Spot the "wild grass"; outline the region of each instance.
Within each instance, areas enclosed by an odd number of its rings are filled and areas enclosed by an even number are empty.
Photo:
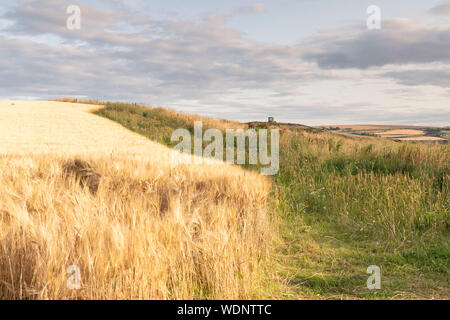
[[[450,294],[449,272],[450,258],[450,195],[449,191],[450,163],[450,150],[448,145],[409,143],[405,142],[399,143],[376,138],[338,135],[302,127],[287,127],[281,125],[280,156],[280,171],[273,179],[274,185],[271,198],[272,216],[281,218],[279,232],[283,241],[276,246],[275,274],[269,275],[266,287],[258,294],[270,298],[332,298],[336,299],[373,298],[409,299],[414,298],[448,298]],[[150,138],[170,146],[170,135],[173,130],[181,127],[192,129],[192,123],[164,109],[152,109],[127,105],[110,104],[98,113]],[[382,291],[369,291],[366,287],[367,267],[374,264],[382,267]],[[223,122],[216,125],[209,123],[208,127],[223,128]]]
[[[359,235],[364,238],[382,238],[386,245],[394,245],[421,236],[438,238],[446,234],[449,209],[449,148],[441,145],[430,146],[426,145],[390,144],[376,146],[372,145],[354,144],[338,146],[331,136],[328,140],[320,139],[311,139],[309,134],[304,133],[304,138],[284,136],[283,144],[289,144],[288,152],[281,159],[281,169],[277,179],[277,184],[290,189],[288,199],[290,204],[303,204],[302,213],[311,216],[319,216],[325,220],[329,219],[339,228],[347,228],[353,232],[352,236]],[[340,140],[342,144],[348,143]]]
[[[245,128],[246,126],[240,123],[226,120],[216,120],[206,117],[202,117],[195,115],[191,115],[160,107],[153,108],[139,105],[135,105],[123,103],[106,103],[104,108],[98,110],[94,113],[119,123],[131,130],[146,136],[152,140],[170,146],[178,144],[170,140],[172,134],[175,129],[182,128],[187,129],[193,133],[195,121],[202,121],[204,129],[215,128],[220,130]]]
[[[287,286],[295,294],[333,298],[425,298],[448,297],[450,256],[449,231],[450,195],[449,191],[450,163],[450,149],[444,145],[411,144],[388,142],[372,138],[348,140],[326,133],[316,134],[299,132],[283,134],[281,142],[280,171],[275,179],[277,206],[285,224],[281,231],[287,244],[282,248],[280,256],[282,266],[286,266]],[[372,292],[365,288],[365,269],[372,264],[381,266],[383,270],[382,291]]]

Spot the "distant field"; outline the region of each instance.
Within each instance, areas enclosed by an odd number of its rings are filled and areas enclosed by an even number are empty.
[[[414,129],[412,130],[419,128],[418,126],[414,126],[410,125],[411,126],[405,125],[334,125],[330,127],[338,127],[342,129],[363,130],[387,130],[408,129]],[[422,128],[424,127],[419,127]]]
[[[447,143],[450,138],[450,135],[443,128],[414,126],[386,125],[337,125],[335,126],[325,126],[321,128],[339,133],[343,133],[362,136],[368,136],[379,137],[387,139],[402,141],[434,142]]]
[[[443,141],[447,140],[442,138],[436,137],[421,136],[419,137],[414,137],[398,138],[398,140],[409,141]]]
[[[398,129],[394,130],[391,130],[383,132],[378,133],[378,135],[385,136],[393,136],[397,135],[402,136],[419,136],[424,135],[424,131],[423,130],[403,129]]]

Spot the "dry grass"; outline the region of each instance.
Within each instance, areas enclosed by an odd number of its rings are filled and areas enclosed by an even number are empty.
[[[102,105],[103,103],[103,102],[96,100],[90,100],[73,98],[68,97],[70,98],[59,98],[51,100],[51,101],[60,102],[74,103],[81,104],[85,104]]]
[[[51,101],[62,102],[73,103],[77,103],[78,101],[78,99],[76,98],[58,98]]]
[[[171,162],[171,150],[128,131],[119,125],[87,113],[91,106],[52,102],[30,103],[16,102],[14,106],[0,102],[0,125],[2,129],[0,158],[0,299],[175,299],[212,298],[235,299],[256,297],[269,251],[271,229],[265,210],[270,184],[267,179],[234,166],[217,162],[206,165],[176,165]],[[69,276],[65,270],[71,265],[77,265],[81,270],[82,290],[69,290],[65,284]]]
[[[185,121],[186,123],[190,123],[192,124],[196,121],[201,121],[206,128],[214,128],[223,131],[227,129],[246,129],[247,125],[236,121],[219,119],[215,119],[208,117],[196,115],[193,115],[181,112],[169,108],[166,109],[171,117],[178,118]]]

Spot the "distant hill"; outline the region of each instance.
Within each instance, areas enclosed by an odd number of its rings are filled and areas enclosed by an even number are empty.
[[[398,125],[334,125],[330,126],[321,126],[319,128],[341,134],[342,133],[361,136],[369,136],[383,138],[398,141],[432,142],[444,143],[448,143],[449,139],[450,139],[448,130],[443,127],[420,126]]]

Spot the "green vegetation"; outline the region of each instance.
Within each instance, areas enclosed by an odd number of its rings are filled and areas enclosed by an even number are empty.
[[[388,142],[368,144],[376,139],[353,142],[345,140],[336,140],[330,135],[294,135],[284,134],[282,145],[288,146],[280,157],[280,173],[275,179],[278,190],[278,204],[285,222],[282,232],[286,244],[281,258],[285,265],[291,266],[287,274],[292,294],[321,295],[327,297],[361,298],[366,297],[395,298],[448,297],[450,256],[449,235],[450,200],[449,195],[449,148],[445,146],[435,146]],[[371,264],[382,266],[382,290],[374,292],[365,289],[366,269]]]
[[[274,298],[448,298],[450,294],[449,270],[450,266],[450,195],[449,188],[450,166],[450,147],[445,145],[398,143],[375,138],[348,138],[330,133],[293,126],[292,128],[281,127],[280,154],[280,171],[273,179],[274,184],[272,213],[280,219],[280,240],[277,246],[274,265],[276,273],[268,282],[262,297]],[[171,146],[170,137],[175,128],[193,129],[193,121],[201,119],[183,115],[179,116],[165,109],[110,103],[96,113],[120,123],[130,129],[161,143]],[[382,290],[371,291],[366,288],[366,270],[369,265],[379,265],[382,270]],[[223,122],[217,122],[218,128],[223,128]],[[213,127],[212,121],[206,126]]]
[[[117,122],[129,129],[145,136],[154,141],[173,147],[176,143],[171,142],[170,139],[174,128],[185,128],[193,132],[193,122],[189,122],[183,119],[174,116],[165,109],[161,108],[154,108],[150,109],[146,107],[137,105],[131,105],[123,103],[108,103],[104,109],[97,110],[94,113],[108,118]]]

